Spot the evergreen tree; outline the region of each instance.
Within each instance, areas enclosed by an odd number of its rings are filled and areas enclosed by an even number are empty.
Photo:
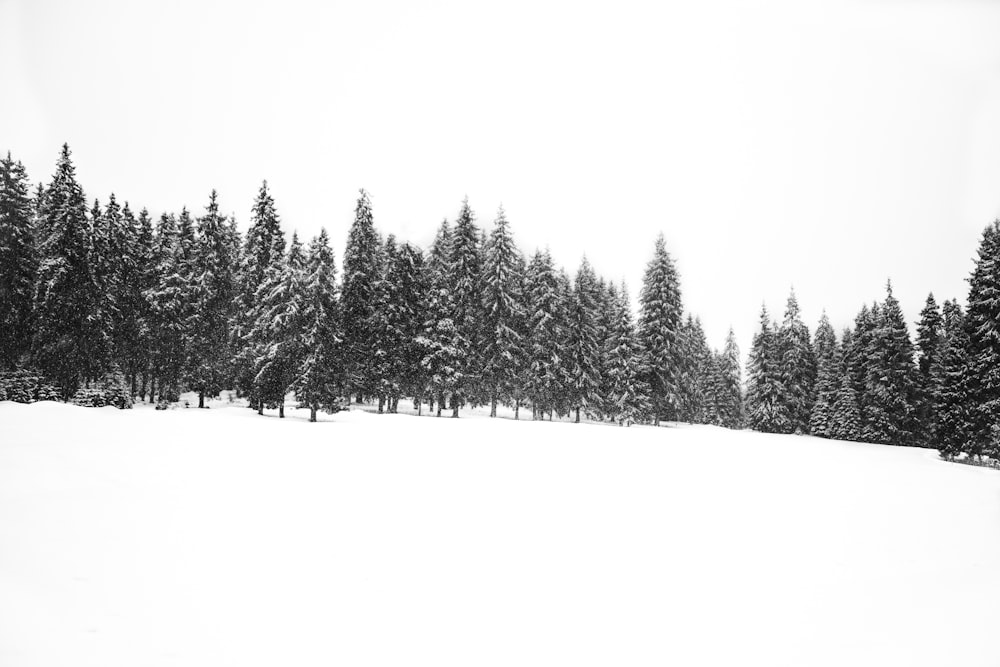
[[[238,287],[229,231],[225,217],[220,214],[216,191],[212,190],[205,214],[198,219],[198,235],[193,257],[192,294],[195,304],[190,331],[191,347],[188,362],[188,386],[199,395],[199,408],[204,407],[205,396],[217,396],[231,376],[231,363],[230,330],[235,313],[233,307]]]
[[[158,261],[155,237],[151,218],[147,209],[143,208],[136,222],[137,229],[134,260],[136,272],[135,284],[130,286],[130,298],[133,302],[136,330],[133,370],[139,374],[138,389],[139,398],[144,400],[152,380],[151,353],[154,337],[151,320],[151,305],[148,298],[158,283],[157,271]]]
[[[479,372],[481,365],[478,353],[482,324],[480,316],[482,301],[480,278],[482,266],[479,230],[475,224],[475,218],[466,197],[455,223],[448,260],[451,318],[461,340],[469,344],[469,348],[461,351],[459,357],[464,365],[461,370],[459,383],[452,394],[453,415],[458,416],[459,408],[467,402],[478,402],[482,388]]]
[[[267,275],[268,271],[281,262],[285,252],[285,242],[274,200],[264,180],[252,208],[250,225],[245,238],[239,273],[239,298],[237,304],[236,325],[233,329],[232,344],[237,351],[234,371],[237,387],[243,393],[252,393],[254,384],[253,375],[254,357],[252,335],[258,305],[255,301],[258,292]],[[259,408],[255,398],[251,395],[251,407]]]
[[[601,350],[597,336],[598,306],[599,293],[596,275],[585,256],[576,275],[569,306],[569,317],[567,354],[569,377],[569,394],[570,404],[575,414],[575,422],[579,423],[581,410],[585,410],[590,415],[599,404],[597,392],[600,385],[599,367]]]
[[[790,432],[801,433],[808,433],[810,415],[812,408],[814,387],[816,376],[816,360],[808,329],[801,319],[798,303],[794,291],[788,297],[784,320],[778,332],[778,343],[783,399],[787,405]]]
[[[916,430],[916,438],[918,443],[925,446],[931,446],[933,425],[934,391],[931,374],[944,335],[942,315],[934,298],[933,294],[929,294],[920,315],[917,331],[917,348],[919,352],[918,371],[915,390]]]
[[[861,439],[862,424],[861,419],[861,414],[853,381],[848,373],[844,373],[841,377],[840,387],[832,411],[831,423],[828,428],[828,436],[837,440],[857,441]]]
[[[975,456],[996,450],[996,435],[1000,413],[1000,301],[997,297],[1000,292],[1000,220],[996,220],[983,231],[975,267],[971,277],[966,320],[969,342],[970,366],[973,372],[969,388],[972,403],[976,406],[971,423],[973,438],[966,451]]]
[[[761,329],[753,338],[749,361],[747,394],[746,399],[747,419],[751,428],[759,431],[773,433],[791,433],[792,421],[782,382],[778,340],[766,308],[763,306],[761,314]]]
[[[339,326],[335,259],[326,230],[322,228],[320,234],[310,242],[306,263],[303,289],[301,346],[303,357],[295,372],[292,385],[298,405],[310,408],[310,421],[315,423],[318,410],[334,411],[339,409],[344,386],[344,373]]]
[[[681,328],[679,339],[680,354],[677,377],[678,393],[678,418],[689,423],[706,423],[710,391],[711,353],[700,321],[689,314]]]
[[[682,307],[678,275],[661,233],[656,240],[653,257],[647,265],[640,295],[639,338],[646,352],[648,361],[647,379],[650,389],[654,424],[658,425],[662,417],[675,414],[677,399],[677,375],[679,362],[678,335],[681,323]]]
[[[301,244],[294,232],[284,261],[273,264],[255,298],[258,305],[252,337],[254,343],[254,395],[259,398],[258,413],[265,408],[278,408],[280,417],[284,417],[285,395],[291,390],[297,372],[307,355],[304,343],[305,334],[310,323],[306,317],[304,305],[308,296],[306,288],[306,260]]]
[[[5,159],[0,160],[0,369],[11,369],[22,363],[30,349],[32,330],[32,305],[35,280],[38,269],[38,260],[35,248],[33,203],[31,199],[29,181],[23,164],[13,160],[9,151]]]
[[[976,432],[978,422],[977,407],[973,401],[974,374],[970,352],[971,343],[962,309],[956,301],[945,301],[942,322],[942,334],[935,351],[930,372],[930,384],[933,402],[931,433],[934,442],[944,458],[950,459],[964,452],[974,455],[979,453]]]
[[[374,225],[370,199],[367,193],[361,189],[355,211],[355,218],[350,229],[345,252],[343,282],[341,296],[342,335],[348,381],[352,392],[360,398],[366,395],[371,396],[377,393],[379,379],[376,374],[376,357],[378,341],[373,337],[373,332],[377,331],[382,297],[383,254],[379,237]]]
[[[626,286],[623,284],[616,300],[616,316],[609,333],[606,372],[606,384],[608,388],[607,407],[612,419],[621,425],[629,426],[633,423],[642,421],[650,410],[648,387],[645,383],[644,355],[638,341],[628,300]]]
[[[190,265],[185,258],[185,252],[181,239],[176,217],[172,214],[162,214],[157,227],[156,250],[156,269],[157,283],[145,294],[150,306],[149,328],[151,333],[151,363],[160,402],[170,402],[178,400],[182,388],[183,372],[186,364],[193,304],[190,298]]]
[[[726,337],[723,351],[716,361],[715,368],[717,375],[714,385],[714,406],[718,425],[733,429],[743,428],[744,416],[740,353],[734,332],[731,327]]]
[[[817,362],[816,399],[810,415],[809,432],[820,437],[830,437],[830,429],[833,409],[841,384],[841,360],[835,332],[824,311],[816,331],[814,344]]]
[[[549,251],[536,251],[527,268],[527,329],[529,333],[527,344],[527,368],[524,382],[526,395],[531,404],[534,419],[542,419],[546,413],[551,414],[555,409],[562,382],[563,367],[567,355],[559,313],[561,309],[559,280]]]
[[[83,191],[77,182],[68,145],[64,145],[51,183],[46,190],[41,214],[43,235],[40,244],[40,261],[34,301],[36,327],[32,343],[33,357],[42,372],[58,384],[63,396],[72,396],[82,382],[98,378],[104,370],[102,363],[107,359],[110,341],[98,315],[101,293],[91,267],[92,229],[88,219]]]
[[[524,298],[522,292],[524,264],[522,256],[515,245],[502,206],[498,212],[494,227],[485,248],[482,276],[482,313],[483,347],[480,353],[482,383],[489,397],[492,417],[496,416],[498,402],[513,402],[524,361],[524,342],[521,329],[524,316]]]

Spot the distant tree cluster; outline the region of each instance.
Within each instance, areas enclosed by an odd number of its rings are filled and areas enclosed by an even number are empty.
[[[533,418],[573,417],[628,424],[672,419],[740,428],[744,422],[740,356],[731,330],[721,353],[709,349],[699,320],[683,313],[679,277],[662,237],[657,240],[641,286],[638,318],[634,317],[626,287],[598,277],[585,258],[573,277],[555,265],[547,249],[526,258],[517,247],[502,208],[489,231],[480,228],[466,200],[453,223],[442,222],[428,251],[377,231],[368,194],[361,190],[346,246],[340,280],[326,230],[304,245],[294,233],[288,241],[266,181],[255,199],[247,232],[241,236],[234,219],[221,215],[214,190],[201,215],[164,213],[155,222],[144,208],[136,214],[113,196],[88,206],[65,145],[51,183],[32,192],[23,166],[8,155],[0,164],[0,367],[19,373],[36,372],[66,397],[78,396],[82,404],[96,404],[95,387],[114,386],[112,405],[129,398],[165,404],[177,400],[182,391],[196,391],[200,405],[226,388],[235,388],[256,410],[275,409],[283,416],[287,396],[312,413],[336,410],[350,400],[377,402],[379,411],[395,412],[401,399],[413,400],[416,410],[456,416],[466,407],[530,409]]]
[[[932,294],[921,311],[914,344],[899,304],[887,283],[885,300],[861,307],[852,327],[844,330],[839,340],[824,313],[812,339],[801,320],[795,295],[790,295],[782,324],[773,322],[764,307],[750,353],[746,402],[748,426],[757,430],[776,433],[800,433],[851,441],[939,448],[944,457],[1000,458],[1000,271],[1000,220],[985,229],[970,283],[967,311],[953,298],[939,307]]]

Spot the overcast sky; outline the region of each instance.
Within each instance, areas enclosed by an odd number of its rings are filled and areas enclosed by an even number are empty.
[[[862,303],[882,298],[889,277],[912,323],[928,293],[963,299],[980,232],[1000,211],[1000,4],[985,2],[651,2],[647,3],[433,2],[269,3],[0,0],[0,145],[25,163],[33,180],[50,180],[61,143],[69,142],[88,198],[116,196],[156,214],[186,206],[200,214],[212,187],[245,229],[254,195],[266,177],[286,228],[308,238],[325,225],[341,254],[359,186],[370,191],[379,230],[426,245],[443,216],[453,219],[466,194],[481,223],[490,224],[502,202],[522,249],[549,245],[557,260],[574,271],[584,253],[605,277],[627,281],[635,298],[656,235],[662,231],[680,270],[685,307],[702,318],[712,347],[734,326],[745,354],[764,300],[778,319],[793,285],[811,330],[825,307],[837,329],[848,324]]]

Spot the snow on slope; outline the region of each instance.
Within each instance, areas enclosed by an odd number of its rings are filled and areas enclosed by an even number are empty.
[[[1000,472],[938,462],[933,452],[697,427],[658,428],[602,426],[342,413],[317,424],[260,417],[245,409],[134,411],[4,403],[0,405],[0,666],[256,665],[997,665],[1000,661],[995,632],[1000,601]]]

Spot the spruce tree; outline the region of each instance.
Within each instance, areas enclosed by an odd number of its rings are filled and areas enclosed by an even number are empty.
[[[780,362],[781,384],[790,422],[788,426],[789,432],[808,433],[816,373],[816,360],[808,329],[801,319],[798,303],[794,291],[788,297],[784,320],[777,334]]]
[[[151,351],[154,335],[151,320],[151,307],[148,296],[158,283],[157,270],[158,261],[155,237],[151,218],[147,209],[143,208],[137,220],[137,227],[135,253],[136,275],[136,285],[131,288],[134,292],[135,315],[137,319],[137,342],[135,350],[135,370],[139,373],[138,395],[144,401],[152,380]]]
[[[661,418],[675,414],[677,399],[677,375],[679,362],[678,335],[681,323],[682,307],[678,275],[672,259],[666,249],[664,238],[661,233],[656,240],[653,257],[647,265],[640,295],[640,310],[638,330],[640,341],[648,356],[647,381],[650,387],[653,422],[658,425]]]
[[[966,320],[970,346],[969,351],[973,379],[969,388],[972,402],[976,407],[972,421],[973,438],[967,449],[973,456],[996,450],[996,435],[1000,410],[1000,299],[996,298],[1000,291],[1000,220],[996,220],[984,229],[978,252],[978,257],[971,277]]]
[[[597,393],[600,383],[599,369],[601,349],[597,338],[598,302],[599,297],[597,277],[585,256],[576,275],[569,305],[569,317],[567,354],[569,377],[569,390],[570,404],[575,414],[575,422],[579,423],[581,409],[592,415],[593,408],[598,406],[598,397]]]
[[[462,364],[459,383],[452,394],[453,416],[458,416],[459,408],[467,402],[477,402],[482,388],[480,372],[481,360],[478,350],[482,336],[480,316],[482,300],[480,280],[482,265],[479,230],[475,223],[475,217],[466,198],[463,202],[453,230],[448,260],[449,276],[449,288],[451,292],[450,317],[459,334],[459,338],[470,346],[459,355]]]
[[[394,238],[390,236],[386,243],[386,267],[384,321],[384,343],[385,358],[383,379],[388,390],[388,412],[397,412],[399,397],[410,396],[418,403],[423,395],[421,365],[422,352],[415,339],[422,334],[427,317],[427,285],[423,253],[417,248],[406,242],[396,247]]]
[[[166,403],[178,400],[181,391],[190,337],[191,318],[194,307],[191,297],[190,280],[191,268],[186,258],[176,218],[173,214],[163,214],[157,226],[156,239],[156,270],[157,282],[145,295],[150,306],[149,325],[151,340],[151,366],[160,403]]]
[[[679,339],[680,352],[677,377],[678,395],[678,418],[689,423],[706,423],[710,389],[711,355],[700,320],[689,315],[681,327]]]
[[[212,190],[205,214],[198,219],[198,234],[193,258],[192,295],[195,305],[190,332],[191,345],[188,363],[188,386],[199,394],[199,408],[204,407],[205,396],[217,396],[231,376],[231,363],[230,330],[235,313],[233,307],[238,287],[227,222],[219,211],[217,192]]]
[[[562,381],[563,366],[567,355],[564,344],[563,326],[559,318],[560,308],[559,280],[550,253],[546,250],[534,253],[527,269],[527,329],[529,333],[527,344],[527,365],[524,383],[526,395],[532,406],[533,419],[540,419],[554,411]]]
[[[345,249],[343,282],[341,296],[342,335],[348,381],[352,392],[359,398],[374,395],[378,389],[378,378],[376,374],[376,350],[377,342],[372,335],[377,329],[382,291],[383,257],[379,235],[375,230],[370,199],[367,192],[361,189],[355,209],[355,217],[351,227]]]
[[[809,433],[821,437],[830,437],[830,428],[833,409],[840,386],[842,362],[835,332],[824,310],[814,337],[814,345],[817,363],[817,377],[815,387],[815,400],[810,414]]]
[[[759,431],[773,433],[789,433],[792,429],[792,421],[783,385],[777,336],[766,308],[762,306],[760,331],[753,338],[749,360],[747,393],[746,400],[747,420],[750,427]]]
[[[615,301],[616,317],[609,330],[607,361],[606,365],[607,409],[612,419],[620,425],[627,426],[644,420],[650,409],[648,387],[645,382],[644,354],[639,344],[634,325],[626,287],[623,283]]]
[[[960,305],[953,301],[945,301],[942,322],[942,337],[938,340],[930,371],[930,386],[933,404],[932,412],[931,437],[942,457],[950,459],[964,452],[974,456],[979,453],[976,429],[979,424],[978,407],[974,402],[972,393],[975,385],[971,354],[972,349],[968,328]]]
[[[932,446],[932,432],[934,421],[933,411],[934,407],[934,391],[931,374],[944,337],[943,319],[933,294],[929,294],[920,315],[917,331],[916,345],[919,353],[915,397],[916,442],[924,446]]]
[[[82,382],[100,377],[104,369],[101,364],[107,359],[110,341],[99,315],[101,293],[90,263],[93,240],[91,223],[88,219],[83,191],[77,181],[68,145],[64,145],[51,184],[46,188],[41,217],[42,236],[39,246],[40,261],[34,300],[35,328],[32,344],[33,357],[41,371],[58,385],[63,396],[72,396]]]
[[[727,334],[723,351],[717,360],[716,365],[717,378],[714,384],[714,403],[718,424],[727,428],[736,429],[743,427],[744,417],[741,362],[739,350],[733,328]]]
[[[840,440],[857,441],[861,439],[862,428],[861,415],[857,395],[852,378],[848,373],[842,373],[841,380],[836,399],[833,405],[831,422],[828,428],[828,437]]]
[[[302,358],[294,373],[292,388],[299,406],[310,408],[310,422],[316,422],[318,410],[335,411],[341,407],[340,402],[344,387],[344,373],[339,326],[335,259],[326,230],[322,228],[320,234],[311,240],[307,254],[303,287],[301,345]]]
[[[489,397],[492,418],[496,416],[498,402],[513,403],[518,378],[521,373],[525,351],[521,323],[524,317],[524,298],[522,293],[524,264],[523,259],[513,240],[507,219],[501,206],[485,248],[482,275],[482,347],[480,351],[482,384]]]
[[[23,363],[30,349],[32,333],[32,309],[33,293],[38,265],[34,233],[34,210],[27,173],[21,162],[15,162],[8,151],[5,159],[0,160],[0,369],[13,368]]]

